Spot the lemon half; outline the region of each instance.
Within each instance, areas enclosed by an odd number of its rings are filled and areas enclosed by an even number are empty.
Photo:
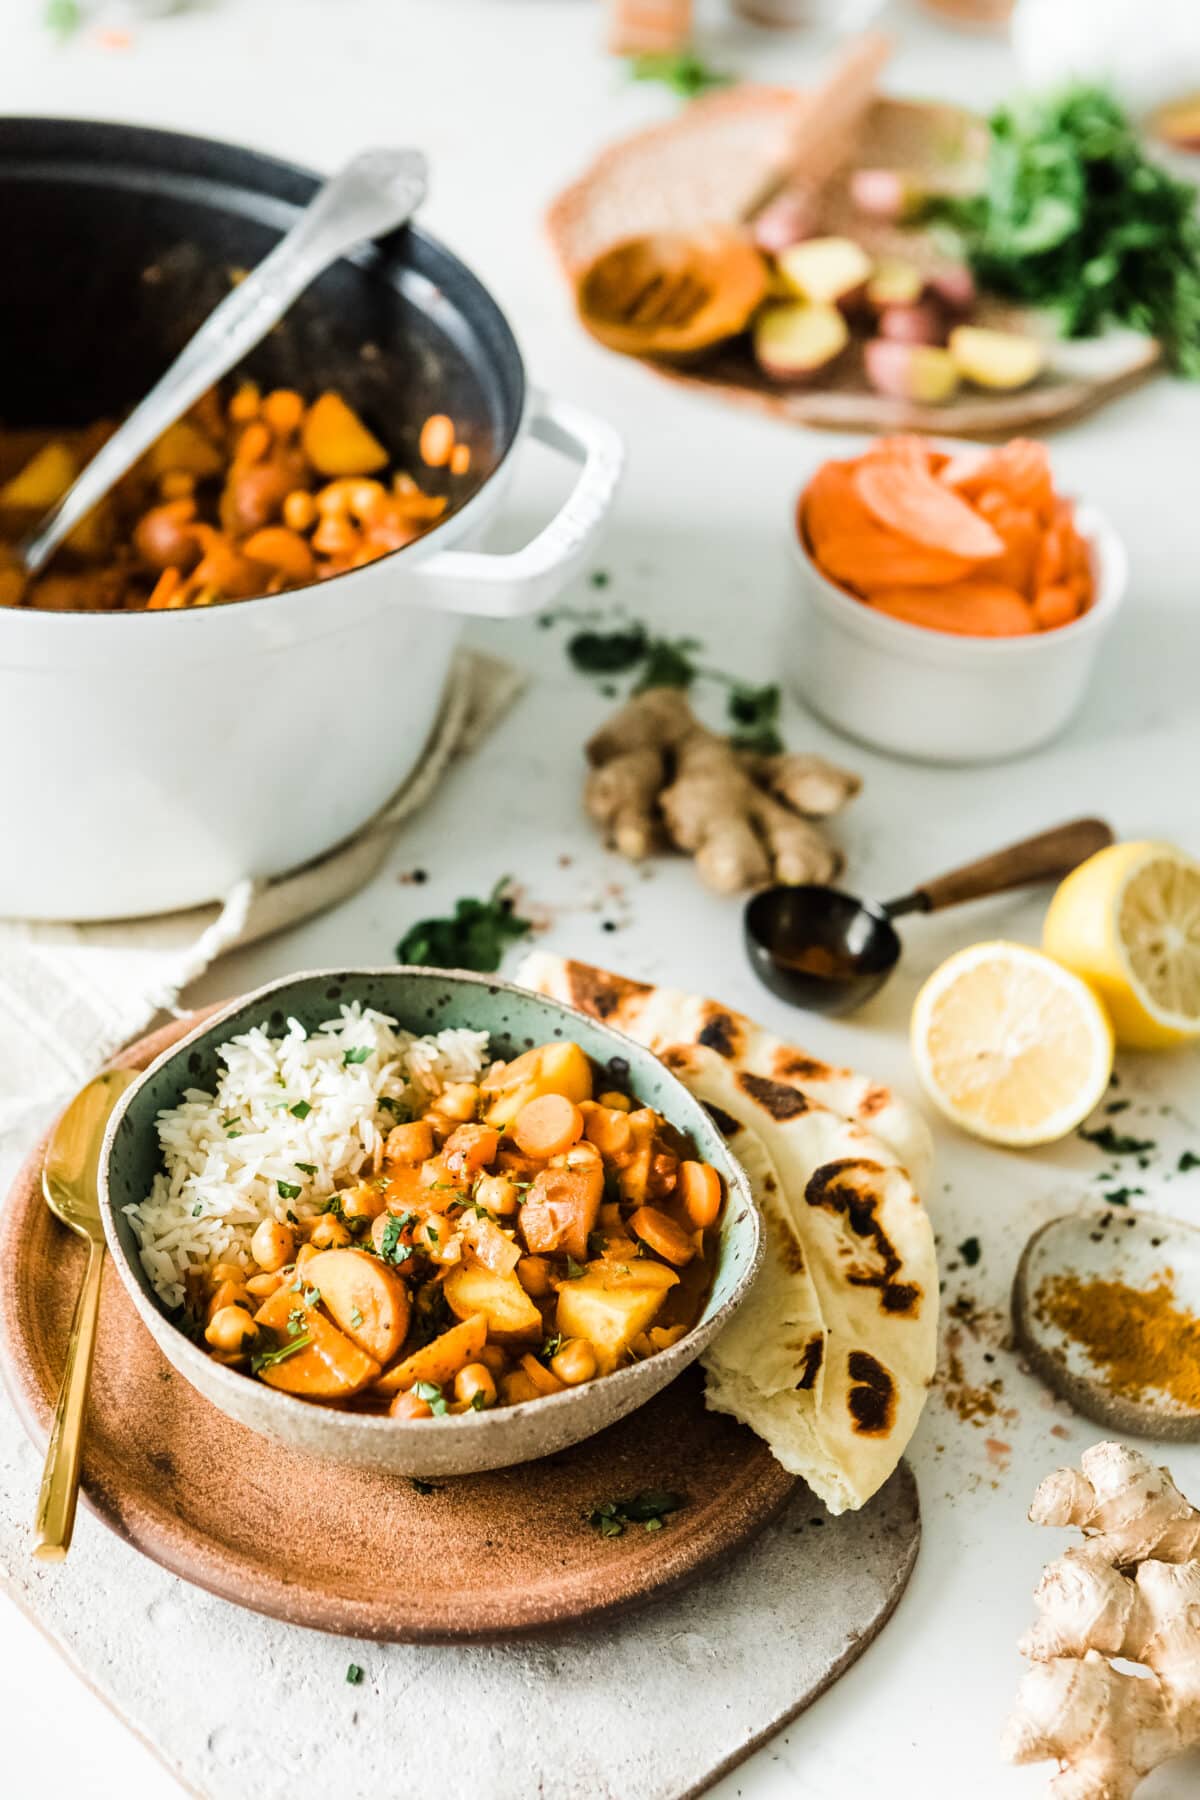
[[[1050,957],[1023,944],[990,941],[954,954],[935,971],[919,993],[912,1016],[912,1046],[920,1077],[933,1102],[956,1124],[990,1143],[1018,1147],[1047,1143],[1067,1135],[1096,1107],[1107,1089],[1113,1061],[1113,1031],[1106,1013],[1089,986]]]
[[[1133,841],[1108,847],[1084,862],[1063,881],[1053,898],[1044,926],[1043,946],[1050,956],[1086,980],[1108,1008],[1120,1045],[1138,1048],[1165,1048],[1200,1036],[1200,865],[1169,844]]]

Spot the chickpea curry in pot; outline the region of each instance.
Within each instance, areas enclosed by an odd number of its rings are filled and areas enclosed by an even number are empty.
[[[577,1043],[555,1041],[491,1066],[480,1081],[447,1084],[426,1109],[389,1130],[378,1170],[333,1195],[322,1214],[309,1220],[263,1218],[249,1243],[254,1273],[233,1262],[188,1271],[188,1311],[209,1354],[283,1392],[319,1402],[416,1421],[509,1405],[559,1393],[669,1348],[696,1323],[712,1286],[724,1189],[720,1175],[662,1115],[601,1078]]]
[[[417,442],[422,481],[394,465],[385,447],[339,393],[327,389],[308,402],[294,389],[263,391],[246,381],[225,396],[213,389],[162,437],[71,534],[46,570],[31,580],[3,555],[4,544],[16,544],[63,495],[115,428],[110,422],[64,433],[0,431],[0,605],[58,611],[113,612],[201,607],[276,593],[341,574],[398,550],[430,530],[453,507],[455,484],[470,472],[471,452],[446,414],[426,418]]]

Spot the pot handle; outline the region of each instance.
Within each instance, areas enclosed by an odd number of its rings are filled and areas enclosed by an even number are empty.
[[[580,464],[579,476],[559,511],[527,545],[513,553],[443,551],[435,554],[412,572],[419,581],[431,584],[426,602],[452,612],[491,617],[513,617],[537,612],[555,598],[585,559],[607,514],[621,474],[624,457],[622,441],[612,427],[587,411],[534,390],[531,396],[530,434],[539,442]]]

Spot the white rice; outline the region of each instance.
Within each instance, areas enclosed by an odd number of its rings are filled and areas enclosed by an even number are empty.
[[[215,1094],[188,1088],[181,1104],[156,1118],[164,1166],[145,1201],[126,1206],[146,1273],[159,1297],[172,1309],[183,1303],[185,1272],[222,1260],[250,1267],[249,1240],[261,1219],[307,1218],[321,1212],[330,1195],[379,1165],[383,1142],[397,1115],[380,1102],[389,1099],[421,1111],[448,1083],[477,1080],[486,1064],[488,1033],[456,1028],[421,1038],[399,1028],[395,1020],[354,1003],[310,1035],[294,1018],[281,1039],[256,1028],[220,1047],[224,1068]],[[366,1049],[366,1059],[347,1062],[347,1054]]]

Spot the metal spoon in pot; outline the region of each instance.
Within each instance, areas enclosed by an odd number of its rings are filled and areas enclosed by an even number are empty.
[[[419,151],[380,149],[361,152],[323,186],[270,254],[220,302],[166,372],[86,467],[64,495],[11,554],[28,576],[37,574],[68,535],[166,430],[267,335],[303,291],[333,262],[367,240],[384,235],[406,222],[425,197],[427,182],[426,161]]]
[[[1044,832],[928,882],[905,896],[880,904],[821,885],[774,886],[761,891],[747,903],[744,918],[745,943],[752,964],[765,985],[782,998],[812,1011],[840,1016],[861,1006],[883,985],[899,960],[902,942],[891,921],[909,912],[930,912],[1019,887],[1058,879],[1114,841],[1111,827],[1098,819],[1080,819]]]

